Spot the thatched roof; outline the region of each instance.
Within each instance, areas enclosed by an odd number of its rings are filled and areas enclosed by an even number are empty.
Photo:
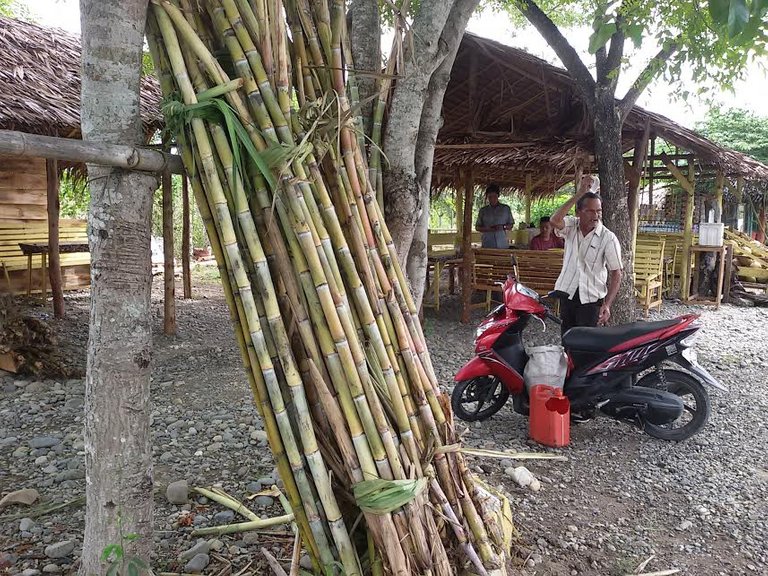
[[[80,77],[81,49],[79,37],[56,28],[47,28],[0,16],[0,128],[38,134],[80,138]],[[161,96],[160,88],[155,78],[145,76],[142,80],[141,111],[145,133],[149,134],[163,125],[159,107]]]
[[[537,181],[536,194],[550,193],[573,177],[578,164],[589,170],[594,162],[593,128],[586,107],[581,100],[574,82],[566,71],[521,50],[466,32],[460,46],[443,103],[443,125],[439,133],[435,155],[433,184],[438,188],[449,185],[459,185],[458,170],[463,167],[472,167],[477,183],[495,181],[507,188],[523,189],[527,174]],[[748,156],[722,147],[669,119],[636,106],[629,115],[623,127],[622,146],[625,152],[632,149],[648,123],[651,135],[693,154],[698,170],[702,175],[721,170],[731,177],[742,176],[748,179],[768,179],[768,167]]]

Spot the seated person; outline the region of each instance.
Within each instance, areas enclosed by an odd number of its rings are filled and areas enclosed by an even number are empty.
[[[564,249],[564,239],[554,234],[554,230],[550,220],[549,216],[543,216],[540,220],[539,226],[540,228],[540,233],[533,238],[530,243],[530,249],[534,250]]]

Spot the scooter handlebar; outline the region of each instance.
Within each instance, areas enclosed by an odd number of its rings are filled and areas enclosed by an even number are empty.
[[[559,325],[563,324],[562,323],[561,319],[548,310],[547,310],[545,314],[546,318],[550,320],[551,320]]]

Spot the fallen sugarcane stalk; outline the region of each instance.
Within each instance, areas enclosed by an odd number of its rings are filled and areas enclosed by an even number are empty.
[[[221,535],[237,533],[260,530],[279,525],[287,524],[294,521],[294,514],[287,515],[254,521],[225,525],[198,529],[191,532],[192,536]]]
[[[243,504],[220,490],[216,489],[209,490],[204,488],[196,487],[195,486],[194,491],[211,500],[223,505],[241,515],[249,519],[253,522],[258,522],[262,520],[258,516]]]
[[[668,569],[670,570],[665,570],[653,572],[639,573],[632,573],[624,576],[671,576],[679,573],[682,571],[679,569]]]
[[[567,457],[557,454],[537,452],[509,452],[475,448],[464,447],[458,444],[451,444],[453,445],[442,446],[435,449],[435,454],[442,454],[458,452],[465,454],[492,458],[507,459],[534,459],[560,461],[567,461]]]

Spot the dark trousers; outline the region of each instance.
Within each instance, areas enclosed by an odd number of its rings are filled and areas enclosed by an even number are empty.
[[[603,302],[602,298],[594,303],[581,303],[578,290],[572,299],[563,298],[560,303],[561,333],[565,334],[570,328],[579,326],[596,327],[598,322],[600,309]]]

